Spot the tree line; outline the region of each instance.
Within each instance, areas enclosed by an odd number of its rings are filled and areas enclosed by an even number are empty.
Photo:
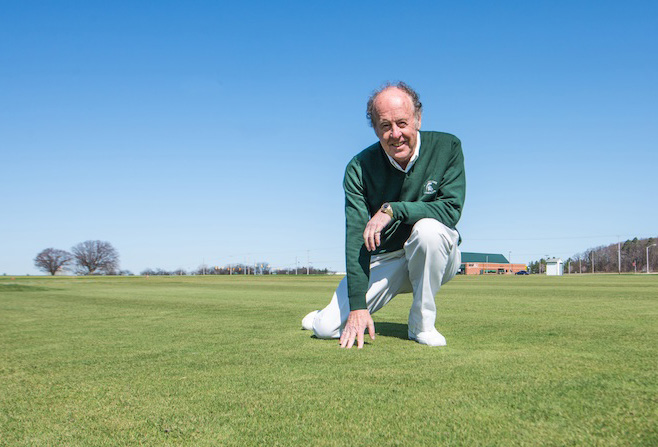
[[[564,261],[564,274],[575,273],[612,273],[647,272],[647,252],[650,271],[658,271],[658,245],[654,245],[658,238],[648,238],[640,239],[636,237],[622,242],[591,248],[576,254]],[[534,273],[544,273],[546,269],[546,257],[528,264],[529,272]]]
[[[254,265],[240,264],[233,264],[229,266],[222,266],[224,267],[202,265],[195,269],[188,271],[184,269],[169,270],[158,268],[156,269],[148,268],[141,271],[139,275],[148,276],[163,276],[206,275],[276,275],[297,274],[301,275],[308,274],[314,275],[319,274],[327,274],[331,273],[327,268],[319,269],[312,267],[284,268],[272,268],[268,262],[262,262]]]
[[[133,275],[130,271],[119,269],[119,255],[116,249],[108,242],[96,240],[88,240],[72,247],[70,252],[61,249],[49,248],[43,250],[34,258],[34,263],[37,268],[52,275],[69,271],[75,274],[84,275],[93,275],[97,274],[110,275]],[[327,274],[331,272],[327,269],[318,269],[310,266],[304,267],[275,269],[268,262],[259,262],[252,265],[242,264],[232,264],[225,267],[201,265],[196,269],[188,271],[181,268],[173,270],[147,268],[140,272],[141,275],[157,276],[164,275],[261,275],[284,274]]]
[[[80,243],[72,247],[70,252],[61,249],[49,248],[43,250],[35,256],[34,263],[36,268],[52,275],[66,271],[71,271],[74,273],[84,275],[103,274],[114,275],[124,273],[119,270],[119,256],[117,250],[108,242],[97,240],[89,240]]]

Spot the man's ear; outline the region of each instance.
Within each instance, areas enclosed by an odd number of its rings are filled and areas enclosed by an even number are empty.
[[[421,126],[421,118],[422,118],[419,114],[416,118],[417,130],[420,130]]]

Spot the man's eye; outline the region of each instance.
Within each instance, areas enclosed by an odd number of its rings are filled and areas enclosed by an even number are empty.
[[[398,127],[403,128],[407,126],[407,123],[403,121],[398,123]]]

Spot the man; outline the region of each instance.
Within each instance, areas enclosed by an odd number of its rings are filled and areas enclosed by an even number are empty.
[[[340,338],[341,348],[351,348],[356,340],[358,349],[363,347],[365,328],[374,341],[375,331],[371,314],[380,309],[399,293],[413,292],[413,302],[409,313],[408,338],[429,346],[445,346],[445,338],[435,329],[436,307],[434,298],[441,285],[454,277],[460,265],[459,235],[455,228],[461,214],[465,195],[465,177],[461,144],[457,138],[446,133],[420,131],[422,106],[417,93],[407,85],[401,82],[394,85],[388,84],[374,93],[368,101],[367,115],[379,141],[354,157],[347,166],[344,179],[346,230],[346,261],[347,275],[339,285],[329,305],[321,311],[310,312],[302,321],[303,329],[313,330],[318,338]]]

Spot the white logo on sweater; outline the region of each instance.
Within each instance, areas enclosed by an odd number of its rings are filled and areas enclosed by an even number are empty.
[[[423,193],[427,195],[434,194],[437,192],[436,187],[438,183],[439,182],[432,180],[430,180],[425,183]]]

